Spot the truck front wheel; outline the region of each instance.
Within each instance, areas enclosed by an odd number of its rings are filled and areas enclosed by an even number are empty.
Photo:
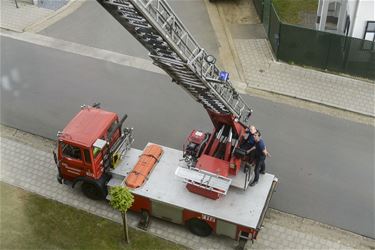
[[[197,218],[192,218],[186,222],[187,228],[188,226],[189,231],[195,235],[205,237],[210,235],[212,231],[212,228],[204,221]]]
[[[84,195],[90,199],[97,200],[104,200],[105,198],[105,192],[100,186],[90,182],[83,182],[81,188]]]

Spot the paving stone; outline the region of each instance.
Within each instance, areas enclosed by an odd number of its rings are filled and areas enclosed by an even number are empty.
[[[234,41],[245,75],[247,86],[291,96],[315,102],[320,102],[324,104],[368,115],[375,116],[375,85],[368,82],[355,79],[347,78],[340,76],[277,62],[273,62],[272,53],[267,41],[264,39],[236,39]],[[251,69],[258,68],[262,68],[266,63],[270,65],[268,70],[262,73],[262,78],[259,78],[253,74]],[[348,100],[353,100],[353,102],[348,102]],[[273,83],[275,80],[277,84]]]
[[[1,3],[1,28],[9,29],[20,32],[25,28],[41,19],[46,17],[50,15],[54,11],[50,10],[36,7],[37,6],[20,1],[18,1],[19,8],[16,8],[15,1],[9,0],[2,0]]]
[[[0,180],[17,186],[71,206],[76,207],[103,217],[108,218],[116,222],[121,223],[121,216],[105,202],[96,202],[88,199],[82,195],[79,188],[73,189],[67,186],[58,184],[55,178],[56,172],[55,168],[42,171],[37,168],[30,168],[26,158],[22,159],[18,159],[16,171],[12,164],[15,159],[9,159],[9,161],[4,161],[3,153],[1,150],[1,163]],[[337,240],[334,242],[315,235],[313,233],[296,231],[284,226],[283,224],[279,224],[277,220],[273,221],[266,218],[264,228],[260,233],[257,242],[253,247],[256,249],[314,249],[318,246],[322,249],[326,249],[330,248],[334,249],[347,248],[349,243],[341,243]],[[148,232],[158,235],[187,246],[194,249],[233,249],[234,241],[228,238],[214,235],[206,238],[197,237],[189,233],[185,227],[154,219],[153,219]],[[8,139],[1,138],[1,146],[7,148],[11,151],[17,148],[21,149],[20,154],[35,154],[41,151]],[[128,217],[131,226],[135,227],[138,222],[138,215],[129,212]],[[251,249],[252,245],[248,243],[246,247]],[[359,244],[355,245],[351,248],[358,248]],[[34,163],[40,163],[38,159]]]

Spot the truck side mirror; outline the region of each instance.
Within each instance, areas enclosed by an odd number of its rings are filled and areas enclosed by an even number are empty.
[[[56,166],[58,163],[57,156],[55,151],[53,151],[53,155]]]
[[[101,107],[100,108],[101,103],[99,102],[95,102],[92,106],[93,108],[97,108],[100,109]]]

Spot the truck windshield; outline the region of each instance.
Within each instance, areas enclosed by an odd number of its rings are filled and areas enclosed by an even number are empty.
[[[80,148],[72,145],[61,142],[61,148],[63,157],[67,157],[72,159],[81,160],[82,160],[81,153],[81,152]]]

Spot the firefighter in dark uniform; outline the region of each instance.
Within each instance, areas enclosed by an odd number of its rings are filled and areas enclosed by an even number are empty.
[[[267,156],[271,157],[271,156],[268,151],[267,152],[266,146],[262,138],[261,137],[261,133],[258,131],[256,131],[253,136],[254,136],[255,143],[256,163],[255,172],[255,176],[254,181],[249,185],[252,186],[253,186],[258,182],[259,178],[259,173],[264,174],[265,174],[265,160]]]
[[[255,145],[254,135],[257,130],[256,130],[255,126],[251,125],[250,127],[246,129],[246,136],[243,140],[240,147],[241,148],[247,151],[247,153],[251,153],[250,152]]]
[[[251,163],[255,161],[255,144],[254,135],[257,130],[256,130],[255,126],[252,125],[247,128],[246,129],[246,134],[245,134],[240,146],[241,149],[244,150],[243,161],[243,165],[244,169],[242,170],[246,173],[249,169]]]

